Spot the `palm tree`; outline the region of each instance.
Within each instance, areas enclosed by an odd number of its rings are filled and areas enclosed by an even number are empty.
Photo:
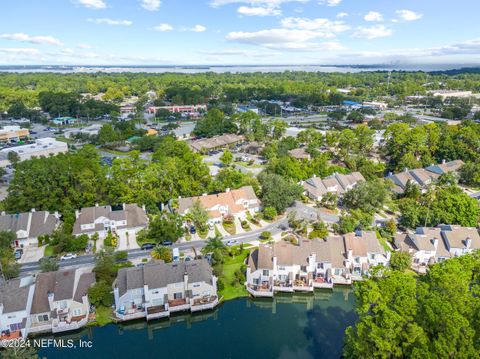
[[[151,252],[151,256],[153,259],[166,261],[165,262],[167,263],[172,262],[173,258],[172,251],[168,248],[164,246],[156,246]]]
[[[210,238],[206,241],[206,245],[202,248],[202,252],[205,253],[209,253],[218,250],[222,251],[222,252],[227,250],[227,249],[226,245],[222,242],[222,237],[216,236],[217,237]]]

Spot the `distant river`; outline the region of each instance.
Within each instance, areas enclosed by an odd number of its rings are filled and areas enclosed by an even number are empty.
[[[149,322],[141,321],[120,325],[111,324],[103,327],[88,328],[79,333],[56,338],[66,338],[92,340],[93,349],[42,349],[39,353],[40,357],[77,359],[112,358],[183,358],[187,359],[256,358],[267,359],[271,358],[292,359],[323,358],[339,358],[342,352],[345,329],[356,321],[356,315],[353,309],[354,299],[352,291],[346,288],[337,288],[332,291],[317,291],[313,294],[278,295],[272,300],[255,300],[244,298],[226,302],[214,311],[193,315],[185,315],[175,316],[167,320]]]
[[[47,72],[60,73],[94,73],[98,72],[115,73],[129,72],[132,73],[184,73],[188,74],[212,72],[215,73],[228,73],[275,72],[293,71],[316,72],[330,72],[353,73],[365,71],[390,71],[397,70],[418,71],[416,70],[429,71],[451,69],[452,65],[386,66],[377,67],[373,66],[369,67],[341,66],[299,65],[262,65],[254,66],[250,65],[236,66],[220,66],[216,65],[206,66],[73,66],[42,66],[0,66],[0,72],[14,72],[21,73],[36,72],[43,73]]]

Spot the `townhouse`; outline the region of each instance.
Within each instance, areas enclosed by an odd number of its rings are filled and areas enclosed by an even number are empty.
[[[221,135],[215,136],[208,138],[203,138],[191,140],[187,141],[187,143],[194,152],[203,153],[211,151],[225,148],[239,144],[244,142],[246,138],[242,135],[230,134],[225,134]]]
[[[38,237],[45,235],[51,235],[60,224],[61,222],[59,212],[52,213],[45,211],[35,211],[33,208],[30,212],[11,214],[1,213],[0,218],[0,231],[10,231],[16,234],[16,238],[12,245],[16,248],[21,248],[32,245],[38,245]]]
[[[461,167],[465,163],[461,160],[449,161],[451,162],[442,161],[442,163],[437,165],[433,164],[425,168],[416,169],[410,170],[407,168],[402,172],[394,174],[390,173],[386,178],[390,180],[394,183],[393,191],[401,195],[404,192],[408,182],[419,187],[423,190],[430,184],[438,180],[441,175],[448,173],[458,173]]]
[[[365,180],[363,176],[360,172],[354,172],[350,174],[342,174],[336,173],[323,179],[319,178],[315,176],[305,181],[300,182],[304,189],[304,194],[314,201],[320,201],[325,194],[332,193],[339,197],[356,186],[360,182]]]
[[[30,324],[30,319],[29,314],[31,309],[35,287],[32,275],[27,277],[12,279],[0,284],[0,348],[3,341],[13,340],[27,337]]]
[[[201,196],[184,198],[179,198],[178,203],[178,213],[183,216],[187,214],[195,202],[200,202],[201,206],[206,209],[209,215],[208,224],[212,224],[221,223],[225,217],[232,216],[241,219],[246,219],[248,211],[252,215],[261,210],[261,204],[252,187],[250,186],[245,186],[235,190],[228,190],[222,193],[214,194],[209,195],[205,194]]]
[[[383,248],[376,237],[375,232],[360,232],[356,234],[352,233],[345,236],[331,236],[324,239],[300,240],[298,245],[283,241],[272,244],[261,244],[258,249],[253,250],[249,255],[246,276],[246,289],[252,295],[258,297],[271,297],[276,292],[312,291],[316,288],[330,288],[335,284],[351,284],[353,280],[361,280],[363,275],[368,275],[370,268],[377,265],[388,265],[391,253]]]
[[[80,329],[87,324],[90,310],[90,304],[88,298],[88,290],[95,282],[95,274],[84,268],[42,273],[37,275],[33,300],[30,312],[30,324],[29,333],[34,333],[49,332],[56,333]]]
[[[203,259],[182,262],[166,263],[159,261],[149,263],[142,267],[120,269],[114,284],[115,312],[116,317],[121,321],[143,318],[148,320],[170,316],[171,313],[182,311],[189,311],[193,312],[211,309],[218,305],[217,286],[217,279],[214,275],[208,261]]]
[[[148,217],[144,208],[140,207],[136,204],[122,204],[121,209],[113,209],[111,205],[102,206],[96,205],[92,207],[83,208],[75,213],[76,219],[73,229],[73,234],[77,236],[83,234],[91,236],[97,232],[100,238],[105,238],[109,231],[121,237],[134,236],[142,229],[146,228],[148,224]]]
[[[370,268],[379,265],[387,266],[390,260],[390,251],[386,251],[384,247],[380,244],[375,231],[360,231],[357,233],[349,233],[344,236],[346,259],[346,266],[352,275],[352,279],[357,280],[361,279],[363,275],[368,275]]]
[[[452,225],[442,225],[433,228],[423,227],[416,228],[415,233],[397,234],[394,239],[394,243],[397,250],[405,251],[411,254],[412,258],[412,268],[421,273],[425,273],[428,265],[440,262],[447,259],[463,255],[471,252],[480,248],[480,236],[477,229],[472,227],[464,227]]]

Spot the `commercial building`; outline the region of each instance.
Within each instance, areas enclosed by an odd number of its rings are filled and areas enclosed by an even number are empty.
[[[0,131],[0,144],[5,144],[15,142],[28,140],[29,138],[29,130],[27,129],[22,128],[19,126],[4,126]]]
[[[245,137],[241,135],[231,134],[226,134],[222,135],[216,136],[209,138],[204,138],[193,140],[186,142],[193,151],[202,153],[225,148],[231,146],[241,143],[245,141]]]
[[[20,161],[28,160],[34,157],[39,157],[43,156],[47,157],[52,155],[56,155],[60,153],[64,153],[68,152],[68,147],[67,143],[59,141],[50,137],[46,137],[48,138],[36,139],[35,143],[12,147],[5,148],[0,151],[0,167],[4,167],[10,164],[8,157],[8,152],[15,152],[18,154]]]
[[[196,105],[182,105],[160,106],[152,106],[148,108],[147,112],[151,114],[155,114],[157,111],[162,109],[165,110],[169,111],[171,113],[189,113],[206,112],[207,110],[207,105],[205,104],[200,104]]]

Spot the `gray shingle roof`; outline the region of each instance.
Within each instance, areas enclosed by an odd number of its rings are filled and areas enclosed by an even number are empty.
[[[29,291],[31,286],[30,282],[24,283],[26,279],[14,279],[3,283],[0,287],[0,304],[3,304],[4,309],[3,310],[4,313],[10,313],[19,311],[27,309],[27,303]]]

